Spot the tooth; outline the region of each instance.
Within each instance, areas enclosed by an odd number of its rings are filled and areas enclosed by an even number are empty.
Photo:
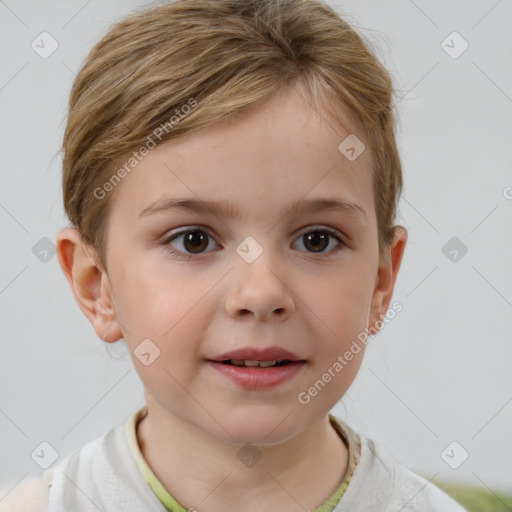
[[[259,364],[262,367],[270,367],[275,365],[277,361],[275,360],[271,361],[260,361]]]
[[[229,363],[236,366],[256,367],[258,366],[266,368],[266,367],[270,367],[275,366],[278,361],[276,360],[270,361],[248,360],[235,360],[231,359],[233,360],[229,360]]]

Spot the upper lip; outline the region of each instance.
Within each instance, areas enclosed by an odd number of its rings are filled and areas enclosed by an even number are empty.
[[[268,361],[279,360],[302,361],[304,360],[299,356],[285,349],[275,346],[263,348],[251,347],[247,347],[231,351],[217,356],[210,360],[220,362],[228,360],[249,360]]]

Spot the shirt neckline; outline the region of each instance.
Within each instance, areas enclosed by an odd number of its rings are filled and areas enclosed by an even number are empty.
[[[175,500],[155,475],[145,459],[140,449],[136,435],[136,429],[139,422],[146,416],[148,411],[146,403],[131,415],[127,420],[124,427],[125,433],[132,456],[142,476],[166,508],[171,512],[187,512],[185,508]],[[330,423],[342,440],[348,450],[348,465],[344,478],[337,488],[325,502],[312,512],[332,512],[344,494],[359,461],[361,453],[361,441],[359,436],[344,422],[332,414],[328,414]]]

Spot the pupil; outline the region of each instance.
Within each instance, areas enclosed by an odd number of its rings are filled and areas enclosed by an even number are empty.
[[[328,245],[328,237],[325,232],[317,232],[311,233],[304,235],[306,241],[305,246],[306,244],[306,248],[310,242],[313,242],[313,252],[320,252],[325,249]],[[318,249],[317,243],[319,242],[324,246]]]
[[[203,232],[199,231],[191,231],[185,235],[184,240],[184,244],[185,248],[191,252],[199,252],[207,247],[207,238]]]

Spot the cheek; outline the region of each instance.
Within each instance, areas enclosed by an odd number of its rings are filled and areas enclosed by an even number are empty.
[[[191,397],[190,390],[194,388],[191,380],[197,373],[197,367],[193,371],[188,367],[187,358],[173,350],[168,350],[164,348],[156,359],[148,366],[143,365],[136,357],[132,357],[135,368],[144,386],[145,391],[149,393],[155,400],[168,409],[172,410],[176,408],[184,410],[191,406]]]
[[[365,329],[368,323],[369,298],[371,294],[371,279],[366,277],[362,267],[356,271],[351,266],[351,272],[341,272],[321,286],[315,286],[311,283],[311,308],[315,314],[309,315],[311,319],[311,325],[317,357],[315,373],[323,382],[332,382],[326,395],[331,397],[334,404],[351,384],[361,366],[366,346]],[[361,342],[361,334],[364,338]]]
[[[328,279],[318,282],[313,280],[305,286],[303,296],[307,297],[306,304],[312,311],[311,316],[316,320],[314,330],[322,339],[327,341],[331,340],[334,346],[359,334],[367,325],[370,298],[372,290],[370,279],[365,277],[365,273],[351,267],[350,270],[339,272],[337,276],[332,276]],[[309,290],[305,296],[305,290]]]
[[[207,290],[200,286],[195,286],[187,279],[186,287],[183,279],[155,279],[154,275],[140,275],[132,274],[117,286],[120,300],[116,300],[119,321],[136,370],[144,384],[158,394],[159,389],[180,393],[181,385],[187,387],[190,379],[196,372],[201,360],[201,334],[210,320],[209,316],[213,310],[204,296]]]
[[[187,390],[192,386],[203,360],[200,354],[201,340],[199,333],[203,331],[198,325],[196,318],[191,315],[182,316],[170,325],[163,322],[165,329],[158,329],[150,325],[151,317],[145,317],[144,324],[139,325],[137,331],[131,333],[129,342],[133,363],[138,374],[147,389],[156,397],[162,394],[175,397],[176,400],[187,400]],[[144,338],[146,339],[141,343],[137,340]],[[146,352],[149,356],[142,357]],[[145,364],[149,360],[150,364]]]
[[[179,336],[180,330],[188,333],[190,319],[193,318],[196,326],[204,314],[205,302],[204,298],[211,284],[192,278],[177,271],[165,274],[165,268],[155,265],[143,272],[129,274],[124,276],[117,289],[120,300],[115,300],[120,319],[131,334],[136,333],[138,337],[154,337],[167,345],[167,340],[174,338],[183,339],[183,334]]]

